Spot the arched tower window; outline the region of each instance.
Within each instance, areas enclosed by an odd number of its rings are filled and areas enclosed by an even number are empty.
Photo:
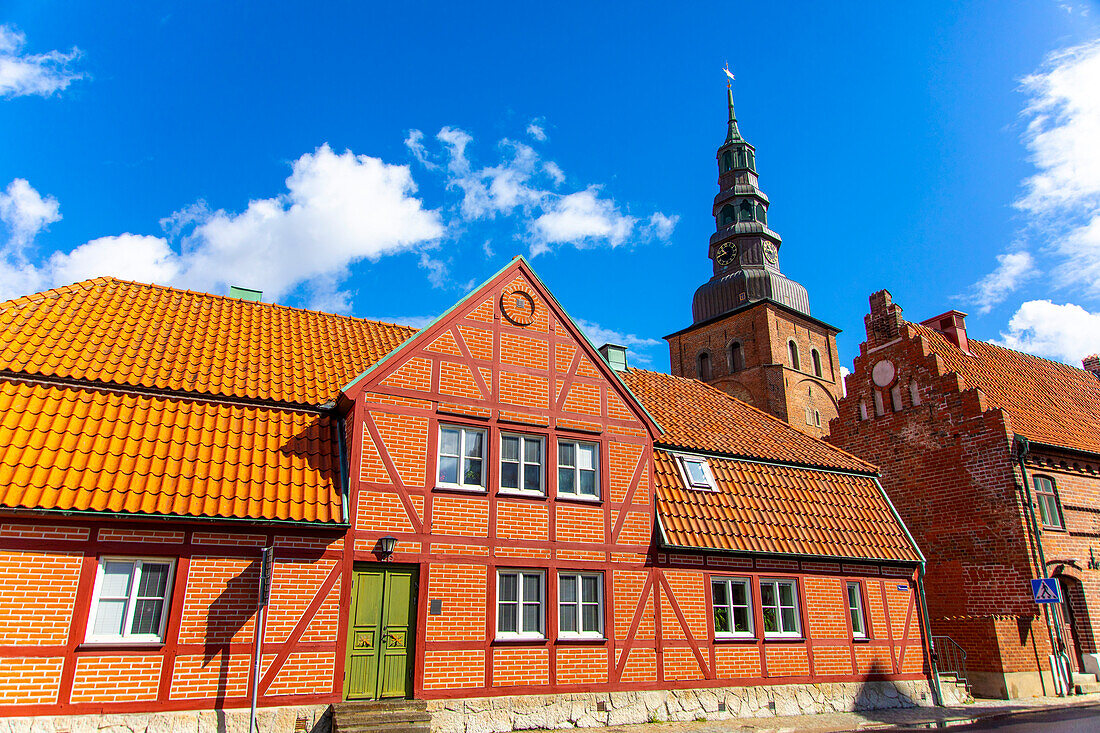
[[[814,375],[819,378],[823,376],[820,353],[817,349],[812,349],[811,353]]]
[[[755,170],[755,157],[752,151],[748,151],[748,167],[753,170]]]
[[[736,156],[736,164],[738,168],[742,168],[746,167],[746,151],[742,148],[738,148]]]
[[[793,340],[788,340],[788,346],[790,365],[793,370],[800,370],[799,361],[799,354],[797,346]]]
[[[766,211],[762,203],[758,203],[756,207],[756,219],[762,223],[767,224]]]
[[[732,156],[731,151],[727,150],[722,154],[720,167],[720,171],[723,173],[730,171],[732,167]]]
[[[754,208],[752,203],[747,200],[742,200],[739,207],[740,212],[739,221],[749,221],[753,220],[753,214]]]
[[[729,348],[729,367],[731,372],[736,372],[745,369],[744,350],[741,342],[735,340],[730,343]]]
[[[727,204],[720,210],[719,219],[719,225],[723,227],[728,226],[734,223],[736,218],[736,208],[731,204]]]
[[[709,381],[712,377],[711,365],[710,360],[710,356],[708,352],[704,351],[698,355],[697,366],[697,377],[702,381]]]

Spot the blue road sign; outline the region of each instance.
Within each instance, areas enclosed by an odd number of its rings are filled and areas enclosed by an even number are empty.
[[[1059,589],[1059,585],[1055,579],[1051,578],[1043,578],[1041,579],[1032,579],[1031,582],[1033,599],[1037,603],[1059,603],[1061,600]]]

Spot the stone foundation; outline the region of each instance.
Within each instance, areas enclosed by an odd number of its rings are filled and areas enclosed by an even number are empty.
[[[244,709],[107,714],[70,715],[0,718],[0,733],[249,733],[250,709]],[[260,733],[292,733],[297,730],[306,733],[331,733],[330,705],[304,705],[259,709],[257,714]]]
[[[580,728],[668,721],[714,720],[795,715],[933,705],[933,696],[928,681],[830,683],[696,689],[586,693],[495,697],[428,701],[428,709],[432,714],[432,733],[505,733],[518,730]]]

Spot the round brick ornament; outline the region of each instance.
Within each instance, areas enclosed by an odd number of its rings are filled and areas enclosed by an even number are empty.
[[[530,325],[534,322],[536,313],[536,304],[532,295],[520,287],[512,287],[505,290],[501,296],[501,309],[506,319],[514,325],[525,327]]]

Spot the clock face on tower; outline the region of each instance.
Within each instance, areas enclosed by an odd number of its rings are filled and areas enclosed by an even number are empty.
[[[777,249],[773,243],[766,241],[762,246],[762,250],[764,258],[769,264],[777,264]]]
[[[737,258],[737,248],[735,244],[731,242],[725,242],[717,250],[715,258],[717,263],[721,266],[725,267],[732,263]]]

